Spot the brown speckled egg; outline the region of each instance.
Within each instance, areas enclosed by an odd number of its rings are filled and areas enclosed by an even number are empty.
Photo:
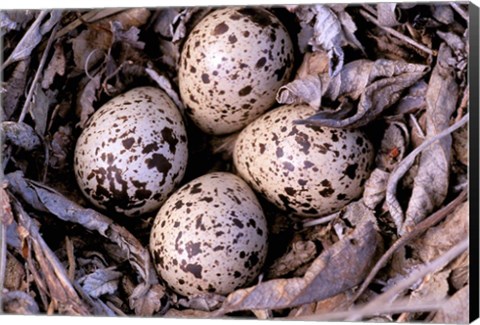
[[[74,160],[74,168],[78,184],[83,193],[96,207],[130,216],[135,216],[158,209],[184,176],[188,157],[186,132],[181,114],[174,103],[162,90],[151,87],[139,87],[131,90],[110,100],[93,114],[77,141]]]
[[[288,32],[276,16],[263,8],[244,8],[230,7],[212,12],[197,24],[188,36],[181,53],[179,72],[179,88],[182,99],[188,108],[187,112],[200,129],[207,133],[219,135],[231,133],[241,129],[275,104],[275,96],[278,89],[289,80],[293,65],[293,47]]]
[[[158,213],[152,228],[150,238],[150,248],[158,274],[176,292],[185,296],[213,293],[225,295],[236,289],[249,284],[257,277],[263,265],[267,251],[267,224],[261,207],[253,191],[240,177],[227,172],[213,172],[197,178],[182,187],[169,197]]]
[[[265,114],[246,127],[239,135],[234,148],[234,163],[240,176],[256,190],[281,209],[305,217],[316,217],[335,212],[362,194],[364,184],[369,176],[374,157],[373,146],[363,133],[358,130],[337,129],[293,124],[294,120],[300,120],[311,116],[317,111],[306,105],[286,105]]]

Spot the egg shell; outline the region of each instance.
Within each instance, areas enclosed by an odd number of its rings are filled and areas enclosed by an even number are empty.
[[[257,277],[264,263],[267,252],[267,224],[261,207],[254,193],[242,179],[234,174],[223,172],[214,172],[199,177],[186,184],[173,194],[161,208],[153,224],[150,237],[150,248],[158,274],[175,292],[186,296],[213,293],[225,295],[238,288],[245,286]]]
[[[182,49],[178,76],[180,93],[183,101],[187,106],[187,112],[198,127],[207,133],[218,135],[231,133],[241,129],[272,106],[278,89],[289,80],[294,62],[293,46],[288,32],[276,16],[262,8],[246,8],[231,7],[217,10],[207,16],[196,25],[189,35]]]
[[[158,209],[183,178],[187,163],[188,156],[186,132],[181,113],[171,99],[162,90],[152,87],[139,87],[113,98],[94,113],[79,137],[75,148],[74,167],[76,178],[81,191],[96,207],[130,216],[135,216]]]
[[[374,157],[374,151],[371,143],[361,131],[293,124],[295,120],[307,119],[317,111],[306,105],[286,105],[266,113],[248,126],[240,134],[235,143],[233,159],[239,175],[258,192],[279,208],[303,217],[316,217],[335,212],[362,194],[364,184],[369,176]]]

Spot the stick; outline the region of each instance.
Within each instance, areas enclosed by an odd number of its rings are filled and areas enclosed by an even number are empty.
[[[406,36],[392,28],[383,26],[379,23],[377,19],[365,10],[360,10],[360,12],[365,18],[373,23],[378,27],[389,33],[394,36],[403,41],[423,51],[430,55],[435,56],[436,56],[436,52],[425,46]]]
[[[51,34],[48,40],[47,44],[36,72],[31,86],[23,107],[18,121],[19,123],[23,122],[35,90],[35,87],[39,80],[45,64],[49,52],[54,40],[55,35],[59,25],[56,25]]]
[[[463,10],[458,3],[456,3],[452,2],[451,4],[450,2],[451,7],[465,20],[468,22],[469,21],[469,17],[468,13]]]

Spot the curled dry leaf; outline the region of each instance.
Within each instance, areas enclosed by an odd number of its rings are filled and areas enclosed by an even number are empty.
[[[210,312],[219,308],[226,298],[224,296],[212,293],[205,293],[207,294],[189,296],[188,298],[181,298],[177,301],[177,305],[184,308],[196,310],[200,310],[206,312]]]
[[[317,76],[309,75],[302,79],[297,79],[281,87],[278,91],[276,98],[277,102],[281,104],[293,104],[306,103],[312,107],[320,110],[321,100],[321,91],[322,87],[320,78]]]
[[[358,284],[365,277],[375,258],[377,251],[381,245],[379,236],[377,232],[376,220],[373,213],[361,203],[357,203],[350,211],[357,215],[350,218],[358,220],[355,228],[342,239],[321,253],[310,266],[303,277],[284,279],[275,279],[264,282],[252,287],[238,290],[230,294],[218,312],[219,315],[239,310],[258,309],[279,309],[297,306],[325,299],[341,293]]]
[[[438,21],[446,25],[448,25],[454,22],[454,13],[451,7],[445,5],[439,4],[437,5],[433,5],[432,8],[432,16]]]
[[[368,180],[366,181],[363,196],[363,200],[365,205],[371,209],[375,209],[375,207],[385,199],[388,180],[390,173],[383,170],[379,168],[375,168],[372,172]]]
[[[314,259],[317,253],[316,247],[314,242],[310,241],[295,241],[287,253],[275,261],[269,268],[267,278],[278,278],[287,274],[295,270],[301,266],[304,265]]]
[[[435,144],[425,149],[421,154],[418,172],[415,178],[413,191],[407,208],[405,222],[399,233],[404,233],[420,221],[442,203],[447,195],[450,171],[450,162],[452,139],[451,135],[447,135]],[[441,44],[439,52],[438,61],[433,71],[430,79],[426,97],[427,106],[426,117],[426,131],[427,137],[433,137],[449,127],[451,114],[456,110],[456,106],[458,95],[458,86],[455,79],[453,69],[448,66],[447,62],[452,56],[451,50],[444,44]]]
[[[369,123],[379,116],[384,110],[390,107],[398,101],[404,91],[413,85],[424,76],[428,69],[426,65],[411,64],[400,61],[393,61],[381,59],[374,62],[366,60],[361,60],[355,61],[346,66],[338,76],[330,81],[328,87],[325,91],[321,90],[325,96],[334,100],[340,97],[348,97],[354,100],[360,97],[356,113],[352,116],[339,120],[331,117],[331,113],[325,112],[320,112],[309,118],[297,123],[338,128],[357,128],[365,125]]]
[[[313,52],[320,50],[325,50],[328,54],[330,61],[329,75],[334,76],[342,69],[344,60],[344,54],[342,46],[349,44],[355,47],[362,48],[355,36],[356,27],[350,16],[344,11],[342,6],[313,5],[311,6],[298,6],[291,9],[296,13],[300,22],[301,30],[298,37],[300,50],[305,53],[308,45],[312,47]]]
[[[421,80],[408,89],[408,93],[399,100],[392,110],[394,115],[401,115],[410,113],[414,113],[426,107],[425,96],[428,86],[427,82]]]
[[[35,87],[34,94],[30,103],[28,106],[29,113],[33,120],[35,124],[35,129],[38,134],[43,137],[45,133],[47,127],[49,111],[50,107],[55,103],[56,99],[57,91],[52,91],[48,89],[45,91],[42,89],[40,84],[36,84]]]
[[[32,127],[27,124],[22,122],[20,123],[8,121],[3,121],[5,122],[1,122],[1,127],[0,131],[2,134],[2,138],[7,142],[9,142],[27,151],[31,151],[37,149],[42,143],[40,138]]]
[[[68,125],[66,126],[60,126],[56,132],[54,133],[50,142],[50,148],[49,166],[55,169],[62,169],[66,167],[68,160],[68,156],[71,151],[74,140],[72,136],[72,128]]]
[[[375,159],[376,166],[387,172],[391,172],[405,156],[409,143],[409,132],[407,126],[401,122],[391,122],[385,131],[379,150]]]
[[[117,291],[120,278],[121,278],[122,274],[121,272],[115,270],[115,266],[103,269],[99,269],[94,272],[87,275],[77,280],[82,286],[85,292],[92,297],[97,298],[104,294],[112,294]]]

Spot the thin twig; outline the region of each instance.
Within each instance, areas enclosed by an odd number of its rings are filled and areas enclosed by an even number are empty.
[[[469,21],[469,17],[468,13],[463,10],[458,3],[453,2],[449,4],[451,5],[451,7],[465,20],[468,22]]]
[[[414,126],[417,130],[419,134],[422,138],[423,139],[425,139],[426,136],[424,132],[419,124],[418,120],[416,118],[413,114],[408,114],[411,120],[414,125]]]
[[[394,314],[405,312],[417,312],[432,311],[442,309],[447,300],[419,301],[412,302],[410,299],[401,299],[389,305],[375,306],[365,306],[353,308],[346,310],[320,314],[306,315],[291,317],[287,320],[318,321],[327,321],[344,320],[351,316],[354,314],[362,318],[379,315]]]
[[[400,179],[410,168],[413,164],[417,155],[432,144],[458,129],[468,122],[469,114],[467,113],[462,119],[438,134],[424,141],[421,145],[416,148],[406,157],[397,166],[389,178],[387,186],[386,197],[386,203],[398,230],[402,228],[403,216],[403,212],[401,207],[395,196],[398,183]]]
[[[47,10],[41,10],[38,16],[29,28],[24,37],[30,33],[28,32],[38,29],[41,24],[43,20],[50,12]],[[4,71],[8,65],[9,65],[15,61],[12,57],[15,52],[14,50],[11,55],[8,57],[6,61],[2,63],[1,70]],[[17,45],[18,47],[18,44],[22,44],[22,43],[23,38]]]
[[[367,19],[373,23],[378,27],[389,33],[394,36],[403,41],[423,51],[430,55],[435,56],[436,56],[436,51],[432,50],[429,48],[423,45],[408,37],[392,28],[388,27],[382,26],[376,18],[365,10],[360,10],[360,13]]]
[[[371,282],[375,276],[396,251],[413,239],[417,237],[450,214],[460,204],[466,199],[468,191],[464,190],[452,201],[448,205],[437,211],[418,224],[416,226],[413,230],[396,241],[383,255],[370,272],[366,279],[364,281],[352,300],[353,302],[360,297],[360,296]]]
[[[28,110],[28,108],[31,103],[32,98],[36,88],[36,86],[39,81],[42,72],[44,67],[51,47],[53,43],[55,34],[59,26],[58,23],[52,31],[47,43],[47,45],[42,55],[41,60],[38,67],[29,91],[23,107],[20,116],[18,120],[19,123],[23,122]]]
[[[303,223],[303,228],[314,226],[330,222],[330,221],[335,219],[336,218],[340,215],[340,211],[330,215],[312,220]]]

